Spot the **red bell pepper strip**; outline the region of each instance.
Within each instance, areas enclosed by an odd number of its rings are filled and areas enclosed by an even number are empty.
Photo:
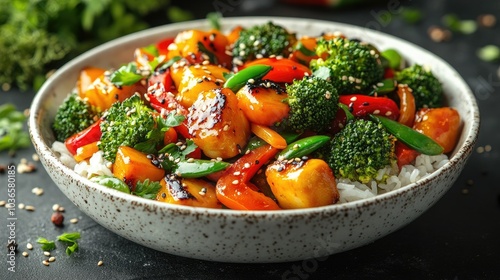
[[[160,55],[165,55],[169,52],[168,49],[169,45],[173,43],[174,42],[174,38],[167,38],[160,41],[156,44],[156,46]]]
[[[332,134],[336,134],[336,133],[340,132],[345,125],[347,121],[347,117],[345,112],[340,107],[337,111],[335,118],[332,121],[329,130]]]
[[[218,180],[216,186],[216,195],[220,202],[230,209],[241,210],[279,210],[280,208],[274,200],[258,191],[257,187],[249,181],[265,163],[276,155],[279,150],[269,145],[264,145],[250,151],[250,152],[244,155],[231,165]]]
[[[359,94],[354,94],[350,95],[340,95],[339,102],[348,106],[352,114],[356,117],[362,118],[366,117],[370,114],[384,116],[393,120],[397,120],[399,116],[399,109],[396,103],[392,99],[385,97],[377,97]]]
[[[168,68],[163,70],[158,71],[154,71],[152,75],[149,77],[148,82],[148,86],[152,86],[158,83],[162,84],[165,90],[169,90],[172,89],[173,83],[173,82],[172,78],[170,74],[170,70]]]
[[[163,115],[167,115],[174,111],[178,114],[183,114],[181,115],[187,116],[188,112],[186,108],[181,105],[175,98],[174,94],[166,90],[162,83],[152,83],[149,87],[146,96],[150,103],[151,107],[161,114]],[[174,127],[175,131],[186,139],[191,138],[187,124],[187,117],[183,123],[178,126]],[[201,158],[202,153],[200,148],[198,146],[193,152],[188,155],[189,157],[197,159]]]
[[[306,74],[309,75],[312,73],[308,67],[301,64],[290,59],[284,58],[280,59],[274,58],[261,58],[263,59],[258,59],[245,64],[244,67],[246,67],[259,64],[272,66],[272,68],[262,79],[266,80],[270,80],[277,83],[291,83],[295,80],[301,80]]]
[[[69,152],[74,155],[77,153],[78,148],[83,146],[100,140],[102,134],[100,126],[102,119],[100,119],[85,129],[71,136],[65,141],[65,145]]]
[[[400,141],[396,141],[395,144],[395,155],[397,160],[397,164],[399,168],[399,171],[405,165],[411,164],[416,158],[420,153],[413,149],[409,147]]]
[[[384,79],[386,79],[393,78],[394,76],[394,70],[391,68],[386,68],[384,71]]]
[[[174,94],[166,90],[163,83],[151,83],[146,94],[146,99],[149,100],[151,107],[161,114],[166,115],[174,111],[187,117],[188,112],[186,108],[181,105],[175,98]],[[174,129],[185,138],[191,138],[189,131],[187,127],[187,122],[185,121]]]

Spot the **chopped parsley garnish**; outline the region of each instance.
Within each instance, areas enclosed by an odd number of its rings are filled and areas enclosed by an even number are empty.
[[[119,86],[127,86],[135,84],[143,78],[143,76],[138,73],[137,70],[137,65],[133,62],[130,63],[121,67],[117,70],[112,73],[110,77],[110,80],[114,85]]]
[[[37,237],[39,238],[35,241],[40,244],[41,244],[41,249],[44,251],[50,251],[55,249],[56,247],[55,242],[42,237]]]
[[[69,256],[73,253],[78,250],[79,247],[77,241],[81,236],[79,232],[72,232],[68,233],[64,233],[58,236],[57,235],[57,240],[62,242],[68,245],[66,249],[66,254]]]

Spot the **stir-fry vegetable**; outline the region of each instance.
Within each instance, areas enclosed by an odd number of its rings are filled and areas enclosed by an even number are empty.
[[[79,77],[76,90],[70,98],[78,101],[74,108],[95,108],[100,117],[78,119],[83,110],[69,110],[62,105],[56,120],[55,132],[73,155],[79,169],[101,162],[106,175],[90,175],[92,181],[122,192],[167,203],[196,207],[223,208],[238,210],[274,210],[325,206],[337,203],[341,198],[345,182],[363,184],[372,191],[386,182],[389,173],[415,163],[418,155],[437,155],[453,151],[460,133],[460,117],[454,108],[441,107],[440,83],[430,72],[418,66],[403,67],[404,57],[395,50],[390,49],[380,52],[373,45],[338,34],[309,35],[300,38],[282,27],[269,23],[249,28],[235,27],[227,35],[218,30],[188,30],[154,44],[138,48],[131,55],[131,61],[116,69],[84,68]],[[60,124],[79,119],[83,124],[74,125],[63,131]]]

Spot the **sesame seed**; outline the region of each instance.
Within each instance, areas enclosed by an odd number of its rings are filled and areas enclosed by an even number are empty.
[[[235,185],[239,184],[239,180],[234,180],[233,179],[232,184]]]
[[[23,203],[19,203],[18,206],[19,209],[24,209],[25,208],[25,204]]]
[[[223,131],[228,131],[230,127],[228,127],[230,126],[226,124],[223,128]]]
[[[32,160],[37,161],[39,161],[39,155],[35,153],[33,154],[32,155]]]
[[[72,218],[74,219],[70,219],[70,223],[74,224],[78,223],[79,220],[76,218]]]
[[[357,98],[358,97],[354,96],[350,98],[350,101],[353,102],[357,100]]]
[[[49,262],[53,262],[57,259],[53,256],[52,256],[48,259]]]
[[[355,78],[351,76],[348,77],[349,82],[354,82],[355,80]]]
[[[26,246],[28,250],[32,250],[33,249],[33,245],[31,243],[27,243],[27,246]]]
[[[103,261],[101,259],[97,264],[98,266],[102,266],[103,265]]]
[[[377,114],[375,115],[380,114],[380,110],[376,109],[378,110],[375,110],[374,109],[373,114]]]
[[[52,254],[48,251],[44,251],[43,253],[45,256],[49,256]]]
[[[42,188],[36,187],[32,189],[32,193],[33,193],[38,196],[42,195],[44,192],[44,190]]]
[[[331,94],[328,90],[325,94],[325,98],[328,99],[332,98],[331,97]]]
[[[476,148],[476,152],[479,153],[483,153],[484,151],[484,147],[480,146]]]
[[[210,63],[210,61],[208,60],[204,60],[202,63],[202,65],[209,65]]]
[[[295,162],[300,162],[301,160],[301,158],[297,158],[299,157],[295,158],[294,159]]]
[[[59,207],[57,211],[60,212],[65,212],[65,208],[61,206],[62,207]]]
[[[245,163],[244,166],[244,168],[249,168],[252,166],[248,163]]]
[[[241,172],[240,171],[236,171],[232,174],[236,176],[237,176],[241,175]]]
[[[233,61],[234,64],[239,66],[243,65],[243,61],[237,58],[234,58]]]
[[[248,80],[248,83],[253,84],[255,83],[255,80],[252,78]]]
[[[42,263],[43,264],[46,266],[49,266],[49,262],[47,260],[43,260]]]
[[[189,158],[188,157],[187,162],[190,163],[194,162],[194,158]]]
[[[428,116],[426,115],[424,115],[422,119],[424,121],[428,120]]]
[[[259,59],[263,58],[264,56],[261,54],[256,54],[256,58]]]
[[[28,252],[24,251],[23,253],[22,251],[22,255],[25,257],[28,257],[29,256]]]
[[[0,207],[2,207],[6,205],[6,201],[2,200],[1,202],[0,200]]]
[[[204,187],[200,190],[199,194],[203,196],[207,193],[207,188]]]
[[[489,145],[485,145],[484,149],[486,152],[490,152],[492,150],[492,146],[488,144]]]
[[[392,114],[392,112],[391,111],[387,111],[385,114],[385,116],[391,116]]]

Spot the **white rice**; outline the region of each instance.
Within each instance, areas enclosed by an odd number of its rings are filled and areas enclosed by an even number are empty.
[[[381,180],[386,175],[388,176],[385,183],[378,183],[374,180],[373,180],[366,184],[342,178],[336,180],[338,189],[340,194],[340,198],[339,203],[343,203],[371,197],[394,190],[415,182],[429,175],[433,172],[440,168],[448,162],[448,157],[445,155],[430,156],[426,155],[419,155],[415,160],[415,165],[404,165],[399,172],[397,166],[393,167],[389,166],[380,170],[377,175],[376,179]]]
[[[444,155],[431,156],[425,155],[419,155],[415,160],[414,165],[404,165],[399,172],[397,166],[388,166],[378,171],[376,179],[380,181],[384,176],[388,176],[385,183],[377,183],[374,179],[366,184],[343,178],[337,179],[337,185],[340,195],[339,203],[344,203],[372,197],[384,193],[395,190],[417,181],[425,177],[440,168],[448,162],[448,157]],[[113,175],[110,167],[111,163],[103,158],[102,150],[96,153],[87,161],[76,162],[63,143],[55,141],[52,147],[53,151],[57,153],[61,161],[66,165],[82,176],[89,178],[99,175]]]
[[[63,143],[57,141],[52,144],[52,150],[58,155],[60,160],[67,166],[73,169],[75,172],[84,177],[89,178],[100,175],[113,175],[111,169],[110,170],[111,163],[103,158],[103,152],[101,151],[94,153],[92,157],[87,161],[82,161],[79,163],[76,162],[71,154]]]
[[[72,154],[68,151],[64,143],[57,141],[55,141],[52,145],[52,147],[51,147],[53,151],[56,155],[60,159],[62,163],[70,168],[74,169],[74,168],[77,163],[74,159]]]

